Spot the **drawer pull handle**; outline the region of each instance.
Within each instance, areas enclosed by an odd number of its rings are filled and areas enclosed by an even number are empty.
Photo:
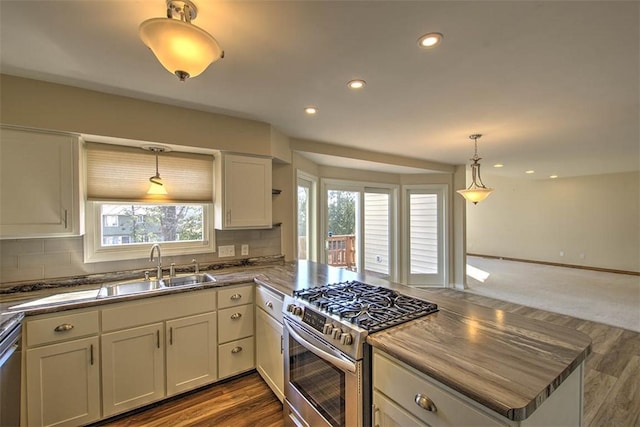
[[[54,330],[56,332],[63,332],[72,330],[74,327],[74,325],[68,323],[64,323],[55,327]]]
[[[232,300],[237,300],[241,299],[242,296],[243,295],[235,293],[237,294],[233,294],[230,298]]]
[[[429,398],[428,397],[421,394],[416,394],[415,399],[415,403],[422,408],[428,411],[433,412],[437,412],[437,409],[433,401]]]
[[[242,316],[242,314],[237,312],[237,313],[232,314],[230,317],[232,320],[236,320],[241,318]]]
[[[271,301],[267,301],[265,304],[267,308],[272,309],[273,309],[273,302]]]
[[[240,352],[244,349],[240,346],[236,346],[238,347],[234,347],[231,351],[231,353],[235,354]]]

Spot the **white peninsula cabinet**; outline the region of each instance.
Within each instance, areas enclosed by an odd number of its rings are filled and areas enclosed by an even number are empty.
[[[81,214],[82,198],[80,180],[81,162],[79,137],[71,135],[33,131],[7,127],[0,127],[0,239],[17,238],[57,237],[80,235],[83,231]]]
[[[261,376],[282,403],[284,397],[283,344],[283,329],[282,318],[283,296],[261,285],[256,285],[256,369]]]
[[[217,340],[216,315],[216,290],[207,290],[176,295],[115,304],[102,309],[102,333],[101,337],[103,416],[107,417],[160,400],[165,397],[213,382],[217,379],[217,368],[216,345]]]
[[[223,153],[216,156],[215,179],[215,229],[239,229],[272,228],[272,160],[268,158],[245,156]]]
[[[100,362],[98,344],[99,323],[97,310],[75,310],[64,314],[57,313],[28,318],[26,322],[24,341],[26,345],[26,387],[28,391],[26,402],[27,414],[27,426],[74,426],[86,424],[100,419]]]
[[[521,421],[512,421],[486,408],[381,351],[374,349],[373,366],[373,415],[374,425],[380,427],[458,427],[469,426],[478,427],[482,426],[491,427],[520,427],[577,426],[581,425],[582,402],[578,396],[582,396],[582,366],[576,369],[547,400],[526,419]]]

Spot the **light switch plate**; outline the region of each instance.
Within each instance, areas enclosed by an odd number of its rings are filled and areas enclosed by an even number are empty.
[[[219,258],[226,257],[230,257],[235,256],[235,246],[233,245],[227,245],[225,246],[218,246],[218,256]]]
[[[241,247],[241,255],[244,256],[249,255],[249,245],[247,244],[242,244]]]

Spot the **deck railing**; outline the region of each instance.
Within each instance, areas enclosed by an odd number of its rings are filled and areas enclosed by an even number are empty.
[[[329,265],[336,266],[345,267],[349,269],[356,269],[355,235],[334,235],[326,238],[327,262]]]

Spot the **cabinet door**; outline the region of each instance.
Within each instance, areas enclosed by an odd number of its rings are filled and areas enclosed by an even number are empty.
[[[216,191],[223,194],[216,194],[216,228],[225,229],[252,228],[270,228],[272,224],[272,174],[271,159],[224,154],[221,171],[216,171],[218,177]],[[217,170],[221,165],[217,161]]]
[[[89,423],[100,419],[100,399],[98,337],[91,337],[26,350],[27,419],[26,426],[75,426]]]
[[[214,312],[174,320],[166,322],[166,338],[167,348],[166,352],[167,362],[167,395],[171,395],[195,388],[202,385],[213,382],[217,379],[217,340],[216,313]]]
[[[80,217],[79,146],[77,138],[68,135],[44,133],[2,128],[0,136],[0,238],[47,237],[78,235],[82,233]]]
[[[144,326],[106,334],[102,334],[102,372],[103,412],[106,417],[129,410],[160,399],[165,396],[164,354],[164,331],[162,322]]]
[[[374,390],[373,397],[373,415],[374,425],[377,427],[427,427],[427,425],[421,422],[411,415],[397,404],[387,398],[376,390]]]
[[[256,369],[278,398],[282,401],[284,396],[283,392],[284,388],[283,357],[283,345],[282,324],[277,322],[274,318],[261,309],[256,309]]]

